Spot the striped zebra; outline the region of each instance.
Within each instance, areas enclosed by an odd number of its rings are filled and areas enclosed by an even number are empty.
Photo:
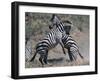
[[[84,57],[80,54],[79,49],[77,42],[73,39],[71,35],[63,34],[62,39],[63,45],[64,43],[64,48],[68,49],[68,53],[69,55],[70,61],[76,60],[77,59],[77,55],[78,55],[82,58]]]
[[[78,55],[82,58],[84,57],[80,54],[78,45],[75,40],[74,40],[70,34],[70,31],[72,23],[70,21],[66,21],[67,25],[66,25],[62,22],[61,21],[59,17],[57,15],[53,14],[52,19],[51,17],[52,27],[49,29],[58,28],[59,30],[58,34],[60,31],[60,34],[62,34],[61,38],[62,36],[61,40],[63,48],[66,48],[68,50],[68,54],[70,59],[70,61],[76,60],[76,56]]]
[[[39,61],[40,61],[42,65],[47,64],[48,51],[55,47],[59,44],[61,45],[64,55],[65,53],[64,48],[63,48],[61,40],[62,36],[62,33],[59,32],[58,28],[55,29],[54,27],[53,29],[51,29],[49,33],[40,41],[37,43],[35,47],[36,51],[34,55],[31,59],[30,62],[34,60],[37,54],[37,53],[41,55],[40,56]]]

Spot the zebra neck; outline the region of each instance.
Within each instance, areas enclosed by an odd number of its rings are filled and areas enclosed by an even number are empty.
[[[63,33],[64,31],[64,27],[63,23],[59,22],[61,23],[57,24],[57,29],[58,27],[59,31]]]
[[[63,28],[59,27],[58,26],[57,31],[58,31],[62,33],[64,32]]]

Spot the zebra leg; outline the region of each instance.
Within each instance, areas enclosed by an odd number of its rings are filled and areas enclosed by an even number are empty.
[[[47,62],[48,53],[47,51],[45,57],[44,55],[44,60],[43,60],[45,64],[49,64]]]
[[[75,59],[76,59],[72,52],[70,50],[70,46],[68,49],[68,54],[71,62],[72,61]]]
[[[47,51],[45,50],[43,51],[42,51],[39,53],[40,55],[39,61],[41,62],[42,66],[44,66],[44,64],[47,64]]]
[[[68,53],[69,55],[70,61],[73,61],[74,59],[74,57],[72,53]]]
[[[66,54],[63,43],[61,41],[60,44],[62,48],[64,54],[66,55]]]
[[[70,51],[70,48],[68,48],[68,54],[71,62],[72,60],[73,62],[73,58],[72,55]]]
[[[62,47],[63,53],[66,54],[64,47]]]
[[[44,66],[43,59],[43,58],[44,57],[40,56],[39,60],[42,65],[42,68]]]

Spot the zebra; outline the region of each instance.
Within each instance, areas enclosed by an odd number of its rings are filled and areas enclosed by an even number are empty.
[[[71,61],[76,60],[76,57],[79,53],[79,55],[83,60],[83,56],[80,54],[78,45],[76,41],[74,40],[70,34],[70,32],[72,24],[70,21],[65,21],[69,24],[66,25],[62,22],[61,21],[59,17],[56,15],[54,13],[51,19],[52,25],[53,26],[48,29],[52,29],[54,27],[55,29],[55,27],[59,29],[59,30],[58,34],[60,31],[60,34],[62,34],[61,38],[62,36],[61,41],[63,48],[64,49],[65,47],[68,51],[68,53],[70,60]]]
[[[55,47],[59,44],[61,45],[63,52],[65,54],[64,48],[63,47],[61,41],[62,36],[61,37],[59,36],[60,34],[63,35],[58,31],[58,28],[55,29],[54,27],[53,29],[50,30],[50,32],[42,40],[38,42],[35,47],[35,49],[36,50],[34,56],[31,58],[30,62],[32,62],[35,58],[37,54],[37,53],[40,54],[39,62],[40,61],[43,67],[44,64],[49,64],[47,63],[48,51]],[[59,35],[58,34],[59,34]]]
[[[64,48],[68,49],[68,53],[69,55],[70,61],[76,60],[77,59],[77,55],[79,55],[83,60],[83,57],[80,52],[79,49],[77,42],[73,39],[71,35],[65,34],[63,34],[62,39],[63,45],[64,43]]]

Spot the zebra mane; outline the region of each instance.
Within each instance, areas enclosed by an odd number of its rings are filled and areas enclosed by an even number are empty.
[[[72,22],[68,20],[65,20],[61,22],[65,23],[72,24]]]
[[[59,23],[61,21],[59,17],[58,18],[57,14],[53,14],[51,20],[50,19],[51,23],[55,18],[58,20],[59,20]]]
[[[63,22],[57,14],[53,14],[51,20],[52,23],[53,21],[53,24],[61,24],[65,23],[69,25],[72,25],[72,22],[68,20],[63,20]]]
[[[70,34],[70,31],[72,26],[72,22],[68,20],[62,20],[55,14],[53,14],[51,19],[52,21],[51,20],[52,23],[53,24],[49,26],[49,28],[50,30],[55,28],[56,26],[58,28],[60,32],[66,32],[66,34]],[[59,26],[60,26],[60,27],[59,28]]]
[[[49,21],[53,21],[53,20],[55,16],[55,14],[53,14],[51,20]]]

